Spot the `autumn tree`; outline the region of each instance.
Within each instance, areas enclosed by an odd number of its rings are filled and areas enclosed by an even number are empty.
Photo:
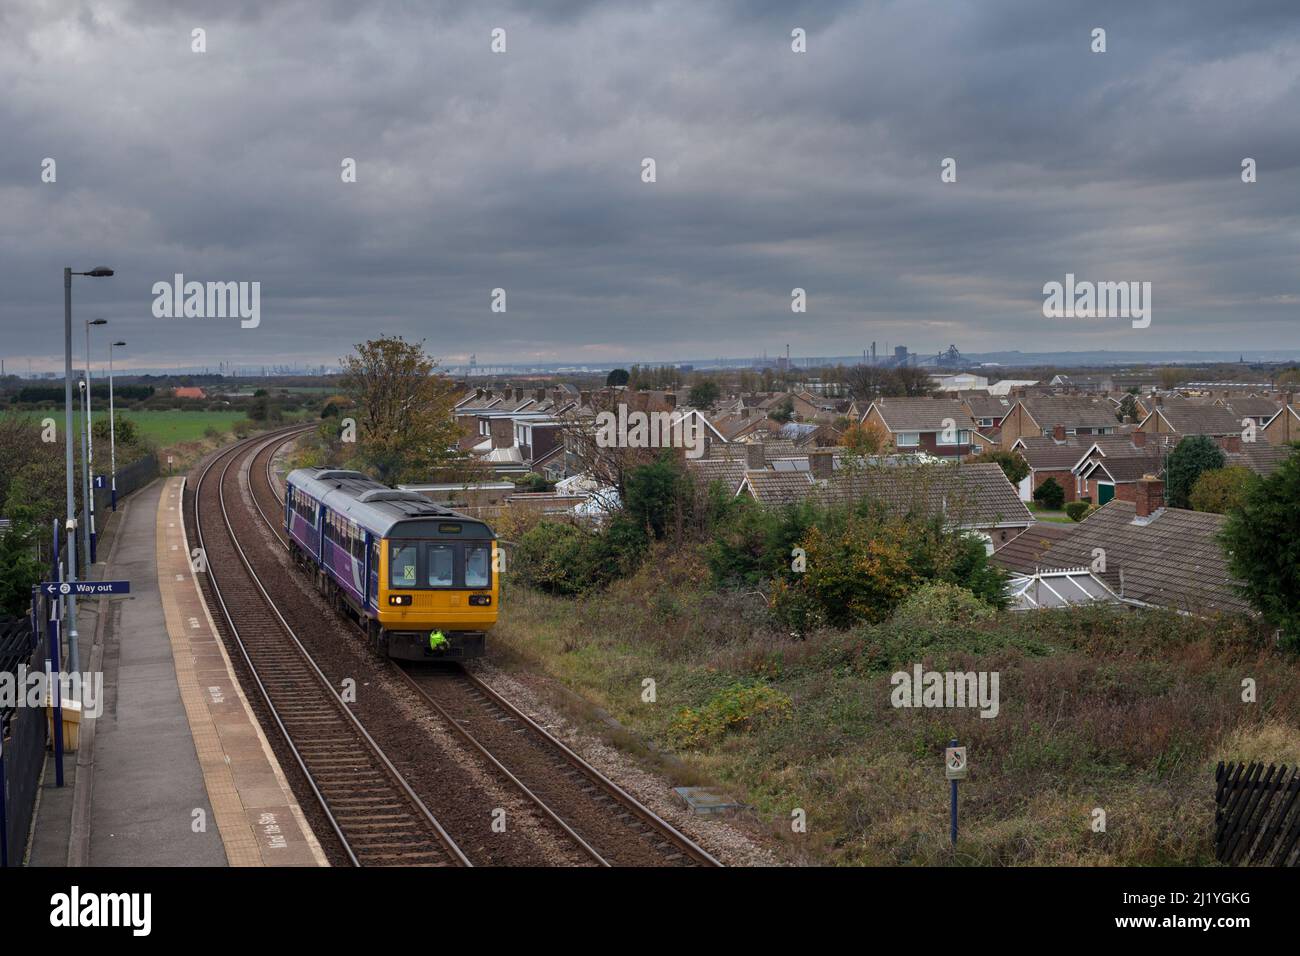
[[[885,381],[883,394],[894,397],[932,397],[939,393],[928,370],[913,366],[900,366],[891,370]]]
[[[1243,507],[1255,476],[1253,472],[1241,465],[1204,471],[1196,480],[1189,495],[1189,502],[1192,508],[1197,511],[1225,514]]]
[[[354,353],[341,359],[343,374],[341,383],[345,394],[356,409],[355,463],[373,472],[379,480],[389,484],[407,480],[427,480],[435,470],[455,463],[460,457],[457,449],[460,433],[453,414],[454,398],[452,382],[436,372],[438,362],[426,354],[422,343],[407,342],[399,336],[378,338],[356,345]]]

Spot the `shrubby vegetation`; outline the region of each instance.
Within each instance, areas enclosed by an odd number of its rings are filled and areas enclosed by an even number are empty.
[[[1004,574],[988,562],[982,540],[944,527],[940,517],[924,514],[889,514],[879,502],[865,499],[852,505],[806,502],[781,508],[765,507],[747,497],[734,499],[719,486],[698,487],[672,458],[667,456],[627,472],[624,509],[597,529],[543,519],[521,535],[511,566],[517,581],[551,594],[570,596],[605,587],[636,572],[655,541],[670,541],[674,548],[695,554],[715,591],[756,591],[769,606],[773,620],[794,633],[884,619],[914,590],[933,581],[961,587],[988,608],[1002,607]]]
[[[1222,543],[1229,556],[1229,566],[1233,576],[1242,581],[1241,592],[1282,635],[1284,642],[1293,649],[1300,649],[1300,453],[1298,449],[1271,475],[1251,482],[1241,505],[1230,512],[1222,537]]]
[[[1061,485],[1053,478],[1049,477],[1035,489],[1032,496],[1034,501],[1044,508],[1051,510],[1061,510],[1064,505],[1065,493]]]

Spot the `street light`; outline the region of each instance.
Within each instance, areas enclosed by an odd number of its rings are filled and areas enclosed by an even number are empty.
[[[84,442],[84,456],[83,469],[86,494],[86,513],[89,521],[86,528],[87,552],[90,557],[90,564],[94,564],[96,560],[97,533],[95,517],[95,501],[93,491],[93,450],[92,417],[90,327],[108,324],[106,319],[100,318],[85,321],[86,353],[86,375],[85,402],[83,428]]]
[[[73,477],[74,473],[72,399],[72,347],[71,300],[72,276],[108,277],[114,274],[112,269],[102,266],[83,273],[74,273],[69,266],[64,268],[65,314],[64,321],[65,343],[65,449],[66,471],[66,510],[65,527],[68,545],[68,570],[67,583],[74,583],[77,579],[76,554],[76,525]],[[69,666],[72,671],[79,671],[78,639],[75,595],[68,594],[68,630]]]
[[[115,452],[115,421],[113,375],[113,348],[118,347],[123,347],[127,344],[123,341],[110,343],[108,354],[109,358],[109,384],[110,406],[110,448],[111,470],[111,503],[112,511],[116,512],[116,475]]]

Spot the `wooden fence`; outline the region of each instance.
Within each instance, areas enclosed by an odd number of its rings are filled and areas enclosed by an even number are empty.
[[[1220,863],[1232,865],[1300,866],[1300,768],[1292,768],[1289,778],[1286,766],[1235,763],[1226,765],[1220,761],[1216,770],[1215,854]]]

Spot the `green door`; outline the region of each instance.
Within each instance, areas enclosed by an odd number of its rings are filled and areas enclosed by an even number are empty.
[[[1115,488],[1113,484],[1109,484],[1099,483],[1098,488],[1098,506],[1103,505],[1113,499],[1115,492]]]

